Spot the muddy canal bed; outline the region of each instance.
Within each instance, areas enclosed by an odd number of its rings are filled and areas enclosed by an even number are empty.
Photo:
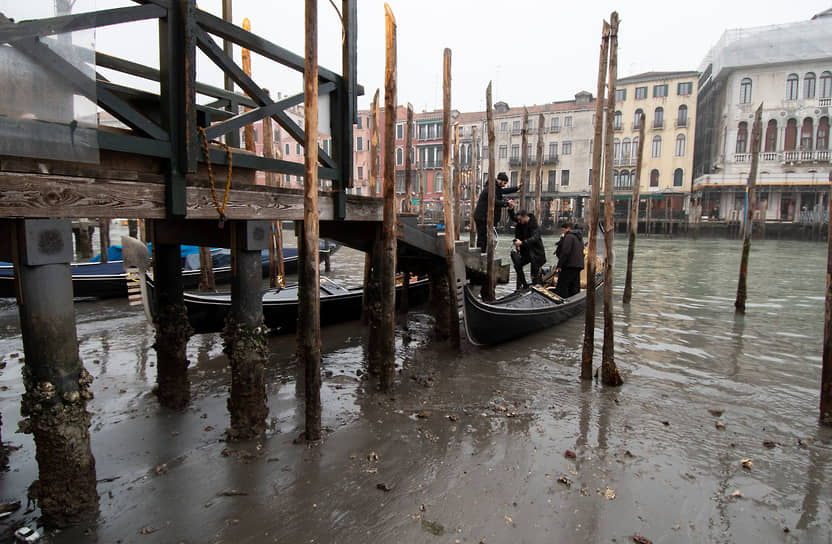
[[[464,344],[460,355],[430,340],[432,321],[426,313],[412,312],[406,330],[397,330],[398,381],[393,397],[379,395],[364,374],[364,330],[356,322],[323,329],[323,442],[312,447],[296,440],[303,428],[302,372],[294,365],[294,336],[272,336],[267,377],[270,429],[260,441],[225,442],[229,374],[219,335],[196,335],[189,344],[193,402],[183,414],[161,409],[152,393],[155,371],[152,331],[138,310],[119,300],[75,303],[81,358],[94,377],[91,432],[101,499],[98,521],[46,537],[54,543],[369,542],[632,542],[635,535],[657,542],[828,542],[832,535],[832,452],[832,431],[817,427],[825,272],[825,244],[759,241],[752,246],[747,316],[735,319],[732,309],[739,263],[739,242],[649,239],[638,241],[633,304],[621,307],[621,280],[615,285],[616,359],[626,384],[615,390],[578,380],[583,321],[579,318],[549,331],[486,350]],[[19,419],[22,346],[14,301],[0,301],[0,400],[4,441],[18,448],[10,454],[10,470],[0,476],[0,500],[22,500],[22,508],[0,521],[0,540],[9,541],[15,528],[36,522],[38,510],[26,510],[26,488],[38,476],[31,437],[14,433]],[[356,281],[363,266],[363,255],[343,249],[334,256],[331,277]],[[783,272],[785,263],[799,263],[799,272]],[[618,259],[617,276],[623,279],[623,259]]]

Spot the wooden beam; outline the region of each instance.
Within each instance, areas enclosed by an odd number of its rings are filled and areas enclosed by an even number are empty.
[[[494,262],[494,214],[495,192],[495,151],[494,147],[495,139],[492,100],[492,86],[490,81],[486,91],[486,108],[488,139],[489,150],[488,155],[488,201],[486,235],[487,271],[487,277],[486,284],[482,287],[481,296],[484,301],[493,301],[495,297],[496,281],[496,272]]]
[[[458,214],[454,213],[455,194],[456,188],[452,186],[451,157],[452,153],[451,142],[451,61],[452,54],[450,48],[445,48],[443,59],[443,162],[444,182],[443,186],[444,198],[445,240],[448,286],[448,316],[447,333],[452,345],[458,347],[460,342],[459,325],[459,317],[455,263],[455,241],[456,225]]]
[[[453,123],[453,175],[452,179],[453,183],[453,201],[454,231],[453,229],[454,240],[460,240],[460,197],[461,193],[459,165],[459,152],[460,148],[459,141],[460,137],[459,132],[459,122]]]
[[[751,141],[751,162],[747,185],[747,207],[743,234],[744,238],[741,257],[741,261],[735,305],[735,314],[745,314],[747,293],[747,274],[753,224],[754,211],[756,207],[756,185],[762,129],[762,123],[761,119],[763,106],[761,102],[755,113]]]
[[[370,171],[369,184],[370,196],[376,196],[376,182],[379,168],[378,161],[378,152],[379,104],[379,89],[376,89],[371,106],[370,139]]]
[[[528,168],[528,153],[527,149],[528,143],[528,123],[529,119],[528,109],[524,105],[524,110],[521,137],[521,163],[519,175],[520,194],[519,195],[519,209],[527,209],[526,198],[526,194],[527,188],[526,183]]]
[[[413,156],[412,151],[413,143],[413,104],[407,103],[406,128],[405,161],[405,202],[403,211],[407,213],[412,213],[412,164]]]
[[[633,183],[633,191],[629,214],[630,218],[629,225],[629,239],[624,292],[623,299],[623,304],[629,304],[632,297],[632,266],[634,257],[636,240],[638,228],[639,200],[641,173],[643,166],[643,156],[645,132],[645,116],[642,112],[640,116],[639,127],[639,145],[637,149],[636,174]]]
[[[477,188],[478,184],[477,167],[478,162],[477,137],[477,126],[472,126],[472,162],[471,179],[469,183],[470,216],[469,219],[469,247],[475,247],[476,235],[476,228],[474,216],[475,206],[476,200],[479,194]]]
[[[537,154],[536,183],[535,190],[534,211],[540,224],[542,225],[542,214],[541,206],[543,175],[543,164],[544,140],[543,135],[545,122],[545,118],[543,114],[540,114],[538,119]]]

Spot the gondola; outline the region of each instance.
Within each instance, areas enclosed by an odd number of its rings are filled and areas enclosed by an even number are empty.
[[[586,306],[586,290],[582,289],[578,294],[565,299],[555,295],[553,287],[534,286],[528,289],[505,296],[493,302],[484,302],[477,299],[468,285],[464,287],[464,319],[466,332],[470,342],[476,345],[494,345],[521,337],[556,325],[584,311]],[[603,286],[601,274],[597,274],[595,289],[598,294]]]
[[[121,256],[120,246],[111,246],[108,254],[110,262],[100,263],[98,255],[93,261],[85,263],[72,263],[71,270],[74,297],[118,298],[127,296],[127,276]],[[182,279],[185,289],[196,289],[200,281],[199,254],[194,251],[183,251],[182,257],[183,261]],[[215,249],[211,251],[216,284],[229,283],[231,277],[230,258],[230,249]],[[0,264],[0,297],[15,297],[13,264],[8,263]],[[296,274],[298,257],[296,248],[283,248],[285,274]],[[331,243],[327,249],[322,241],[318,256],[322,259],[328,254],[332,254],[339,246]],[[263,250],[262,255],[263,276],[267,276],[269,272],[268,250]]]
[[[361,315],[363,292],[361,287],[347,288],[332,280],[322,276],[320,280],[320,314],[321,326],[359,319]],[[224,326],[226,317],[231,307],[231,293],[207,293],[185,292],[184,299],[190,323],[196,333],[221,332]],[[288,333],[296,330],[298,306],[298,288],[296,283],[281,289],[267,289],[262,297],[264,322],[271,332]],[[429,279],[420,279],[411,282],[408,293],[408,305],[416,306],[427,301],[429,294]],[[152,279],[148,275],[145,279],[146,287],[142,297],[147,301],[146,309],[150,314],[149,319],[153,315],[154,285]],[[397,306],[402,287],[397,285]]]

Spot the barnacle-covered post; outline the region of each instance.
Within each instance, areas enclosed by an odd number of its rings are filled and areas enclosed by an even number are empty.
[[[87,410],[87,402],[92,396],[88,389],[93,379],[84,368],[79,356],[73,304],[70,263],[72,259],[72,237],[70,220],[39,219],[14,222],[12,241],[12,250],[16,271],[19,315],[25,356],[23,375],[25,391],[22,397],[20,431],[33,434],[40,478],[30,486],[29,495],[35,498],[47,525],[60,527],[69,525],[98,510],[95,463],[90,446],[90,414]]]

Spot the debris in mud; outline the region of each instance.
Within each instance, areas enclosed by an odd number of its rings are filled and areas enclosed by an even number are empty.
[[[717,417],[721,417],[724,412],[724,410],[718,409],[708,409],[708,411],[712,416]]]
[[[210,426],[206,426],[204,429],[205,432],[210,432],[214,430],[214,427],[209,425]]]
[[[433,376],[429,375],[420,375],[416,376],[411,376],[411,378],[418,384],[424,387],[429,388],[434,386],[435,382]]]
[[[731,498],[735,498],[735,499],[744,497],[743,493],[739,490],[735,490],[728,496]]]
[[[216,497],[228,497],[243,496],[247,496],[248,494],[247,492],[231,489],[229,490],[225,490],[218,493]]]
[[[631,458],[635,457],[634,455],[630,450],[626,450],[624,453],[624,455]]]
[[[670,422],[666,420],[661,422],[664,426],[669,426],[670,424]]]
[[[576,457],[577,457],[575,452],[571,450],[566,450],[564,454],[564,457],[568,459],[576,459]]]
[[[139,532],[142,535],[148,535],[154,533],[157,529],[150,526],[147,526],[142,528]]]
[[[392,490],[392,486],[388,484],[384,483],[377,483],[376,488],[383,491],[388,492]]]
[[[447,415],[446,418],[452,422],[455,422],[459,420],[459,417],[455,415],[451,414]]]
[[[715,424],[715,428],[718,430],[724,431],[727,429],[726,428],[725,424],[721,421],[716,421]]]
[[[558,477],[557,482],[561,483],[567,486],[567,487],[571,487],[572,483],[572,481],[569,477],[564,474],[562,474]]]
[[[256,458],[258,455],[254,453],[247,450],[241,449],[237,449],[226,447],[221,452],[222,457],[231,457],[239,461],[245,462],[249,462]]]
[[[416,418],[421,419],[425,419],[429,418],[429,413],[423,410],[418,412],[415,415]]]
[[[13,501],[15,502],[0,503],[0,518],[5,517],[9,515],[19,509],[21,505],[21,501]]]
[[[633,542],[637,543],[638,544],[652,544],[651,540],[645,537],[638,535],[633,535],[632,538]]]
[[[749,459],[741,459],[741,464],[744,469],[750,470],[753,466],[753,462]]]
[[[604,497],[609,500],[614,500],[616,497],[615,490],[607,486],[604,492]]]
[[[155,473],[156,475],[160,475],[165,474],[168,470],[167,464],[163,463],[161,464],[156,466],[155,469]]]
[[[421,526],[423,530],[432,534],[435,536],[439,536],[443,535],[445,531],[444,526],[438,523],[422,519],[421,522]]]
[[[765,440],[764,442],[763,440],[763,446],[770,449],[775,448],[777,444],[774,442],[769,440]]]
[[[367,457],[369,462],[375,462],[379,460],[379,457],[377,453],[375,452],[370,452]]]

